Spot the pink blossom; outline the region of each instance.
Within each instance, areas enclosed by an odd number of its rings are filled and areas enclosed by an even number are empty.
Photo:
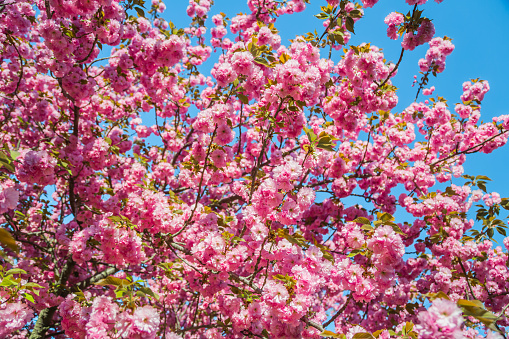
[[[20,164],[16,169],[16,173],[19,180],[28,183],[36,183],[43,186],[51,184],[55,182],[54,171],[56,160],[50,156],[46,151],[24,151],[19,158]]]
[[[416,330],[423,339],[431,338],[457,338],[462,337],[462,333],[461,326],[463,322],[462,311],[454,302],[444,299],[435,299],[429,309],[418,314],[418,318],[420,323],[416,326]]]
[[[2,214],[8,211],[8,210],[15,209],[18,203],[19,197],[20,195],[18,191],[12,187],[7,187],[3,188],[0,188],[1,189],[0,194],[0,214]]]
[[[159,327],[160,319],[159,314],[156,309],[150,306],[143,306],[135,310],[133,316],[133,327],[135,328],[135,332],[139,334],[143,334],[147,338],[155,338],[157,331]]]
[[[7,335],[23,327],[26,323],[32,319],[34,312],[25,304],[17,302],[13,303],[4,303],[0,308],[0,335],[7,337]]]

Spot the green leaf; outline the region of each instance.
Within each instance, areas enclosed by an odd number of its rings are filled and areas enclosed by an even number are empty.
[[[323,258],[329,261],[330,261],[333,265],[335,261],[333,255],[329,252],[327,250],[321,249],[323,256]]]
[[[396,224],[391,223],[390,225],[394,231],[396,233],[401,235],[405,235],[405,236],[407,235],[403,232],[402,231]]]
[[[248,46],[250,53],[254,56],[252,57],[257,57],[260,53],[260,51],[259,51],[254,43],[250,43]]]
[[[239,99],[243,104],[247,104],[249,103],[249,99],[246,95],[239,93],[237,93],[237,96]]]
[[[18,268],[14,268],[12,269],[11,269],[6,272],[5,271],[5,275],[9,275],[12,274],[10,275],[19,274],[27,274],[27,272],[22,269]]]
[[[324,337],[335,338],[339,338],[342,336],[339,334],[337,334],[333,332],[328,330],[324,330],[321,334],[320,332],[320,336]]]
[[[95,285],[106,286],[106,285],[121,286],[123,285],[123,279],[111,276],[108,276],[108,277],[99,281],[95,283]],[[128,282],[127,279],[126,281]]]
[[[112,216],[108,217],[108,219],[114,222],[121,222],[122,220],[123,219],[119,216]]]
[[[320,13],[314,16],[317,17],[319,19],[324,20],[328,18],[330,18],[328,17],[330,16],[325,13]]]
[[[280,62],[283,64],[287,62],[289,59],[290,61],[290,56],[288,54],[284,53],[283,52],[279,58]]]
[[[458,303],[461,307],[465,316],[471,316],[477,319],[494,331],[500,331],[496,327],[496,321],[498,318],[495,314],[483,308],[483,306],[475,306],[478,305],[484,305],[480,301],[474,300],[469,301],[467,300],[459,300]]]
[[[477,185],[482,191],[486,193],[487,192],[485,182],[481,181],[477,183]]]
[[[405,327],[405,329],[404,327],[406,333],[408,333],[412,331],[414,324],[411,322],[406,322]]]
[[[8,275],[10,276],[6,276],[0,283],[0,286],[5,286],[5,287],[18,285],[17,283],[11,280],[12,276]]]
[[[459,306],[463,306],[476,307],[482,308],[484,307],[483,303],[478,300],[470,300],[460,299],[457,302],[458,307]]]
[[[334,151],[333,147],[332,138],[329,136],[328,135],[321,137],[318,141],[318,143],[316,147],[320,149],[324,149],[330,151]]]
[[[235,236],[230,240],[233,240],[231,241],[235,243],[242,242],[246,242],[246,240],[237,236]]]
[[[507,198],[503,198],[501,204],[501,205],[504,209],[509,210],[509,199]]]
[[[116,299],[117,298],[121,298],[125,295],[123,294],[126,294],[126,290],[124,289],[119,289],[115,290]]]
[[[312,129],[305,127],[303,129],[308,138],[308,141],[309,139],[310,143],[314,143],[314,142],[317,138],[317,136]]]
[[[254,60],[255,63],[263,65],[267,67],[272,68],[273,66],[268,63],[268,61],[261,57],[256,57]]]
[[[382,214],[378,216],[378,219],[383,221],[384,222],[394,221],[396,219],[390,214],[385,212],[385,213]]]
[[[7,230],[3,228],[0,228],[0,244],[16,252],[19,250],[15,240]]]
[[[370,220],[364,217],[359,217],[355,219],[354,218],[353,222],[360,223],[365,225],[369,225],[371,224]]]
[[[487,231],[487,234],[489,238],[493,238],[494,234],[494,232],[493,228],[489,228]]]
[[[139,17],[141,17],[145,18],[145,13],[143,9],[139,7],[136,7],[134,8],[138,14]]]
[[[361,249],[356,249],[358,250],[353,250],[346,256],[349,257],[354,257],[359,254],[362,255],[364,255],[365,254],[363,250]]]
[[[19,157],[20,153],[20,152],[12,150],[10,150],[10,156],[12,160],[16,160]]]
[[[11,160],[6,154],[1,151],[0,152],[0,167],[2,167],[6,168],[9,172],[13,173],[15,172],[15,168]]]
[[[356,339],[369,339],[374,338],[372,334],[365,332],[361,332],[354,334],[353,338]]]
[[[34,303],[35,303],[34,297],[30,294],[28,293],[24,293],[23,295],[25,298],[26,299],[31,302]]]
[[[360,10],[353,10],[348,13],[352,18],[358,18],[362,17],[362,14]]]
[[[430,300],[434,300],[439,298],[444,299],[450,300],[450,298],[442,291],[440,291],[436,293],[428,293],[424,295],[430,299]]]
[[[150,289],[151,288],[145,287],[141,287],[138,289],[144,293],[144,294],[152,296],[154,299],[159,300],[159,295]]]
[[[362,225],[361,228],[362,230],[371,231],[375,229],[370,225]]]
[[[44,288],[44,287],[36,283],[30,282],[27,283],[22,286],[22,287],[30,289],[37,288]]]
[[[354,29],[354,22],[353,18],[349,17],[347,17],[345,21],[345,26],[347,30],[355,34]]]
[[[332,11],[332,6],[328,5],[329,6],[320,6],[320,7],[324,13],[330,14]]]
[[[450,187],[447,187],[445,191],[445,194],[446,192],[449,196],[453,196],[458,194]]]

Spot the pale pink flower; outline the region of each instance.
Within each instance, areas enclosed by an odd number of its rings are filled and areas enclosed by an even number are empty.
[[[150,306],[143,306],[135,310],[133,316],[133,325],[137,330],[139,332],[146,334],[146,338],[154,338],[159,327],[160,320],[160,316],[156,309]]]

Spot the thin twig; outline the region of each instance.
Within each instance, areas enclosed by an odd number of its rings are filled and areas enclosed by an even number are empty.
[[[352,293],[350,293],[345,303],[336,313],[332,318],[323,324],[324,329],[325,328],[335,320],[339,315],[343,313],[347,306],[349,302],[352,298]]]
[[[190,215],[186,220],[182,228],[174,234],[173,233],[173,237],[176,237],[182,233],[187,227],[192,219],[197,208],[200,200],[201,200],[202,190],[203,181],[205,172],[207,168],[207,164],[208,158],[209,157],[212,146],[213,141],[217,131],[218,125],[217,127],[217,123],[213,133],[208,147],[206,156],[204,162],[203,169],[201,173],[200,183],[199,184],[198,191],[194,207]]]

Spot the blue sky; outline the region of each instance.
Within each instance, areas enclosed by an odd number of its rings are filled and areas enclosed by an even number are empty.
[[[509,0],[486,0],[482,2],[471,0],[445,0],[441,5],[429,0],[427,4],[419,7],[424,10],[423,15],[433,20],[436,30],[436,36],[447,36],[453,39],[456,50],[448,57],[445,71],[436,78],[431,78],[429,86],[436,86],[435,94],[449,99],[449,105],[452,110],[462,93],[462,82],[477,78],[489,81],[491,90],[485,97],[481,111],[484,122],[491,121],[492,117],[509,113],[509,109],[506,100],[509,96],[507,82],[509,78],[509,70],[503,66],[509,54],[509,44],[505,43],[509,35]],[[395,11],[405,13],[413,8],[401,0],[381,0],[372,8],[365,9],[365,17],[354,25],[356,33],[349,43],[357,45],[363,42],[368,42],[383,49],[387,60],[396,62],[399,56],[401,40],[393,41],[386,36],[386,26],[383,21],[390,12]],[[506,177],[506,167],[509,163],[509,145],[488,154],[476,154],[468,156],[465,166],[466,174],[473,175],[485,175],[494,180],[488,186],[488,191],[497,191],[503,197],[509,197],[509,181]],[[314,30],[323,31],[322,21],[312,15],[320,13],[320,6],[326,5],[326,0],[312,0],[306,12],[282,16],[275,25],[280,32],[283,44],[288,44],[288,40]],[[406,53],[397,75],[393,82],[398,87],[399,104],[395,111],[401,111],[414,101],[417,88],[412,86],[414,74],[419,77],[418,60],[426,54],[427,44]],[[165,20],[172,21],[178,29],[185,27],[191,22],[185,12],[189,0],[166,0],[167,10],[162,16]],[[248,9],[245,0],[216,0],[209,17],[222,11],[230,18],[240,12],[247,13]],[[218,56],[214,56],[200,69],[207,75]],[[332,57],[335,62],[339,61],[342,52],[334,52]],[[153,111],[143,116],[144,120],[153,120]],[[106,47],[101,56],[105,56],[110,50]],[[208,27],[214,27],[209,18]],[[496,236],[497,240],[501,240],[501,236]],[[332,325],[327,328],[333,331]],[[147,0],[147,9],[150,4]]]
[[[509,0],[486,0],[482,2],[471,0],[445,0],[440,5],[430,0],[419,8],[424,10],[423,15],[433,20],[436,30],[436,36],[447,36],[453,39],[455,50],[448,58],[445,71],[436,78],[432,77],[428,86],[436,86],[435,94],[449,99],[450,110],[458,102],[462,93],[462,83],[474,78],[478,78],[489,81],[491,90],[485,97],[481,111],[483,121],[488,122],[495,116],[509,113],[506,102],[509,97],[507,82],[509,71],[503,66],[509,53],[509,44],[504,42],[509,35]],[[396,62],[399,56],[401,40],[393,41],[386,36],[386,26],[383,20],[392,11],[406,13],[412,8],[403,0],[380,0],[374,7],[365,9],[365,17],[355,24],[355,34],[349,43],[357,45],[363,42],[368,42],[383,49],[387,60]],[[490,154],[479,154],[469,155],[464,166],[466,175],[485,175],[494,180],[488,186],[488,191],[497,191],[503,197],[509,197],[509,182],[506,178],[506,170],[505,165],[509,165],[509,146],[497,150]],[[283,44],[288,44],[288,40],[314,30],[323,32],[322,21],[314,17],[327,2],[323,0],[312,0],[306,11],[280,17],[275,26],[280,32]],[[417,61],[424,56],[428,47],[427,43],[411,52],[406,52],[396,77],[393,82],[398,88],[399,104],[395,109],[400,111],[413,102],[417,88],[412,86],[414,74],[420,78]],[[165,2],[168,7],[162,18],[173,21],[177,27],[184,27],[191,21],[184,12],[188,4],[188,0],[170,0]],[[240,12],[249,12],[245,0],[216,0],[208,17],[223,11],[230,18]],[[202,69],[206,74],[217,57],[212,56]],[[332,59],[336,62],[340,59],[342,51],[333,52]],[[423,100],[422,94],[419,98]]]
[[[424,9],[423,15],[433,20],[436,30],[436,36],[447,36],[453,39],[456,50],[447,58],[446,70],[437,77],[430,80],[429,86],[436,86],[435,95],[444,96],[452,109],[462,93],[461,83],[477,77],[489,81],[491,90],[485,97],[481,111],[483,121],[491,121],[492,117],[509,113],[509,109],[505,99],[509,97],[507,82],[509,77],[509,70],[504,65],[509,54],[509,45],[505,42],[509,34],[509,0],[487,0],[483,1],[465,0],[460,1],[446,0],[439,4],[431,0],[419,8]],[[396,61],[399,56],[401,40],[393,41],[386,37],[386,26],[383,20],[392,11],[407,13],[412,8],[403,0],[380,0],[374,7],[365,9],[365,17],[355,24],[356,35],[351,40],[352,45],[369,42],[383,49],[387,60]],[[469,155],[465,165],[466,173],[473,175],[485,174],[495,181],[487,188],[498,191],[502,196],[509,196],[509,182],[506,178],[505,165],[509,165],[509,145],[488,155],[484,154]],[[320,12],[320,6],[326,5],[326,0],[313,0],[305,12],[281,16],[276,24],[284,43],[298,35],[314,30],[323,31],[322,21],[312,16]],[[420,79],[417,61],[426,54],[427,44],[406,53],[394,83],[398,88],[399,104],[397,109],[402,110],[414,100],[416,90],[412,85],[414,74]],[[163,17],[174,22],[177,27],[183,27],[190,21],[185,12],[188,0],[169,0]],[[230,18],[239,12],[248,13],[246,2],[239,0],[216,0],[209,15],[225,12]],[[332,58],[337,62],[340,57],[340,52],[334,52]],[[213,55],[211,61],[215,60]]]

